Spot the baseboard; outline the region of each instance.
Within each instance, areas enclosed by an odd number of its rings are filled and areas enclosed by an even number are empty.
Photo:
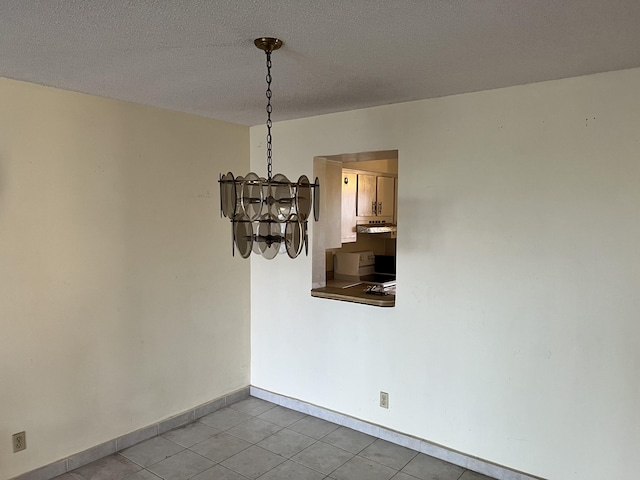
[[[243,388],[161,421],[126,434],[114,439],[13,478],[12,480],[49,480],[106,456],[116,453],[129,447],[183,425],[251,396],[263,399],[284,407],[326,420],[417,451],[499,480],[544,480],[544,479],[521,472],[475,457],[471,456],[425,440],[296,399],[285,396],[252,386]]]
[[[538,477],[521,472],[472,456],[459,452],[437,444],[378,425],[296,399],[288,397],[256,387],[250,386],[250,395],[265,400],[287,408],[329,421],[352,429],[414,450],[499,480],[545,480]]]
[[[126,434],[114,439],[57,461],[45,466],[18,476],[12,480],[49,480],[99,459],[118,452],[143,441],[164,433],[175,428],[192,422],[197,419],[244,399],[250,395],[250,390],[248,386],[161,421]]]

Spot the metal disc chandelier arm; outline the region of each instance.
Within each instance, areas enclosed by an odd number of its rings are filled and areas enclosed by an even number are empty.
[[[319,182],[318,178],[311,184],[307,176],[301,175],[297,182],[290,182],[285,175],[272,173],[272,126],[271,53],[282,46],[283,42],[277,38],[261,37],[254,41],[254,45],[266,53],[267,73],[266,77],[267,87],[266,93],[267,101],[267,178],[261,177],[252,172],[244,176],[235,176],[230,172],[219,177],[221,216],[229,218],[232,224],[232,255],[237,250],[241,257],[248,258],[252,252],[259,254],[268,259],[273,259],[279,253],[295,258],[304,250],[308,256],[308,221],[312,208],[315,221],[319,220]]]

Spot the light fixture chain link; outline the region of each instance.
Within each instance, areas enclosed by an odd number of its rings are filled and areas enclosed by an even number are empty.
[[[267,49],[266,54],[267,73],[266,77],[267,85],[266,96],[268,100],[266,108],[267,114],[267,120],[266,124],[267,128],[267,166],[268,180],[271,181],[272,177],[272,137],[271,132],[272,122],[271,117],[272,109],[271,100],[272,96],[271,83],[272,79],[271,72],[271,52]]]

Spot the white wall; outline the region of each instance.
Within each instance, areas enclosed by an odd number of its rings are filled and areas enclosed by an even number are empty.
[[[0,79],[0,479],[10,478],[190,408],[249,384],[249,263],[232,259],[228,221],[219,218],[218,172],[248,168],[249,131],[247,127]],[[11,449],[11,433],[27,430],[27,451],[14,454]]]
[[[640,152],[640,69],[637,69],[277,123],[274,127],[274,169],[292,177],[312,171],[313,156],[377,150],[399,149],[398,294],[396,308],[376,308],[310,297],[311,257],[298,259],[252,260],[252,384],[417,436],[499,464],[550,479],[634,478],[640,466],[640,348]],[[259,173],[264,173],[264,127],[251,128],[251,166]],[[377,407],[379,390],[390,392],[390,410]]]

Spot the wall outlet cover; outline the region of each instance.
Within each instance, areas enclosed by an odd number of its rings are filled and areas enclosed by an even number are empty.
[[[381,391],[380,394],[380,407],[388,409],[389,407],[389,394],[386,392]]]
[[[15,453],[26,449],[26,432],[24,431],[12,435],[13,452]]]

